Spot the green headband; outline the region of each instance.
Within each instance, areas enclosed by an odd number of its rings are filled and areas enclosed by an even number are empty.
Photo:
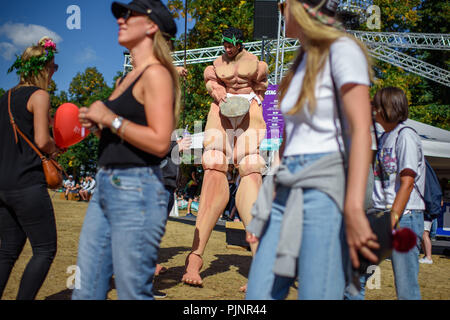
[[[235,35],[233,35],[233,38],[229,38],[224,36],[222,38],[222,43],[224,42],[228,42],[233,44],[235,46],[239,43],[241,43],[242,45],[243,41],[242,40],[236,39]]]

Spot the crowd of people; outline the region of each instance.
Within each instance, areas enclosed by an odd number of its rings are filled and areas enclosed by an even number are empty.
[[[242,30],[228,27],[223,33],[224,54],[204,70],[205,87],[213,99],[206,123],[202,167],[191,167],[186,191],[187,211],[191,215],[193,201],[199,196],[199,205],[191,249],[187,255],[181,281],[187,285],[202,286],[203,254],[212,231],[219,218],[232,219],[238,216],[245,226],[252,254],[248,283],[240,288],[248,299],[284,299],[293,283],[298,280],[298,299],[362,299],[367,273],[358,274],[359,290],[350,290],[352,275],[364,258],[374,264],[380,263],[375,251],[381,247],[365,213],[369,207],[389,212],[391,229],[408,227],[417,235],[417,245],[407,253],[393,252],[391,257],[398,299],[420,299],[419,272],[419,247],[424,231],[424,210],[425,164],[421,141],[417,133],[403,125],[408,116],[408,102],[403,90],[392,87],[379,89],[371,100],[369,92],[373,73],[367,47],[344,31],[335,17],[339,0],[287,0],[278,4],[285,21],[286,36],[298,39],[302,45],[291,67],[279,86],[279,106],[286,124],[278,164],[263,180],[265,161],[258,153],[266,129],[261,106],[268,84],[268,65],[245,50]],[[154,276],[166,269],[158,263],[160,243],[177,193],[178,162],[174,160],[191,145],[190,137],[173,137],[180,111],[180,77],[186,76],[187,70],[174,68],[170,52],[177,27],[167,7],[158,0],[134,0],[128,4],[113,2],[111,9],[119,27],[118,42],[130,52],[133,60],[133,70],[118,80],[110,98],[79,109],[79,122],[100,138],[97,174],[76,183],[72,175],[64,183],[64,194],[78,193],[82,201],[89,201],[78,243],[77,264],[80,284],[73,289],[72,300],[105,300],[113,276],[119,299],[152,299],[159,294],[153,288]],[[22,276],[17,299],[34,299],[45,279],[56,253],[57,243],[55,217],[40,158],[16,133],[19,127],[47,156],[55,157],[66,151],[56,145],[49,131],[50,96],[46,90],[57,67],[55,63],[56,46],[50,38],[26,49],[13,65],[20,77],[20,83],[0,99],[0,196],[0,298],[27,238],[34,252]],[[371,129],[374,125],[379,141],[375,155],[371,151]]]
[[[92,196],[94,192],[96,183],[95,178],[92,176],[80,177],[79,182],[76,184],[73,175],[69,175],[67,179],[63,181],[63,185],[61,190],[64,194],[65,199],[68,200],[70,193],[77,195],[79,201],[88,202]]]

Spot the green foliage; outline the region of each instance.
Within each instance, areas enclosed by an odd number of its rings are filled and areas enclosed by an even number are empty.
[[[376,79],[371,91],[372,96],[380,87],[395,86],[405,90],[410,106],[410,118],[428,124],[449,130],[450,90],[445,86],[414,74],[406,72],[402,69],[381,61],[375,61],[374,67]],[[448,22],[450,18],[450,5],[448,1],[438,0],[413,0],[408,1],[386,0],[374,0],[374,4],[379,6],[381,10],[381,32],[410,32],[433,33],[448,33]],[[443,50],[432,50],[428,51],[413,49],[398,49],[401,51],[418,59],[429,63],[441,68],[448,70],[450,61],[450,52]]]
[[[430,105],[424,105],[410,106],[409,111],[409,118],[413,119],[420,122],[424,123],[447,130],[450,130],[450,109],[448,105],[428,104]]]
[[[419,10],[418,9],[423,0],[410,0],[406,1],[390,0],[374,0],[372,4],[380,6],[381,12],[381,25],[382,31],[387,32],[405,32],[410,31],[417,26],[420,20]]]
[[[86,173],[87,172],[94,173],[96,170],[98,151],[99,140],[96,136],[91,134],[81,142],[75,145],[70,147],[67,152],[58,157],[58,161],[65,169],[68,174],[72,174],[78,177],[82,170]]]
[[[431,33],[440,33],[447,34],[450,32],[449,28],[450,14],[450,2],[446,1],[427,0],[423,0],[419,11],[420,21],[417,27],[413,30],[414,32]],[[437,83],[430,80],[424,79],[423,92],[422,94],[427,95],[433,99],[431,101],[438,104],[450,105],[450,91],[448,87]],[[422,55],[422,60],[449,71],[450,61],[450,52],[447,50],[432,50],[428,51],[418,50],[418,54]]]
[[[7,92],[2,88],[0,88],[0,98]]]
[[[94,67],[88,67],[84,73],[79,73],[75,76],[70,84],[69,91],[70,96],[73,102],[81,106],[87,106],[91,103],[102,98],[106,96],[105,90],[112,89],[107,86],[102,74]]]

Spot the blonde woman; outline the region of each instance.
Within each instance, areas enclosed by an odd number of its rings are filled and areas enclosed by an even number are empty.
[[[377,259],[371,250],[379,247],[375,236],[371,230],[363,208],[370,158],[371,139],[370,135],[371,107],[369,99],[370,65],[366,50],[363,46],[344,32],[340,31],[338,23],[334,18],[339,1],[313,0],[305,1],[289,0],[279,4],[285,18],[287,37],[298,38],[301,44],[301,49],[292,67],[280,85],[280,106],[285,118],[284,144],[282,148],[282,161],[274,179],[266,179],[253,210],[253,219],[247,229],[249,242],[260,241],[258,250],[253,260],[249,277],[247,299],[284,299],[296,277],[299,283],[298,299],[343,299],[350,260],[354,267],[359,267],[358,252],[375,263]],[[348,123],[351,145],[347,178],[343,169],[343,144],[336,106],[336,98],[341,98],[344,113]],[[336,85],[338,93],[334,92],[333,81]]]
[[[117,20],[119,28],[118,42],[130,51],[135,68],[123,78],[107,101],[94,103],[88,108],[81,108],[79,118],[85,127],[92,128],[94,124],[100,127],[99,168],[96,178],[96,188],[88,208],[80,237],[77,266],[80,282],[73,292],[72,299],[105,299],[110,285],[110,280],[113,273],[119,299],[153,299],[152,284],[161,239],[164,233],[167,219],[167,203],[169,196],[162,182],[160,163],[168,151],[172,132],[178,116],[180,91],[177,71],[173,66],[167,41],[176,34],[176,26],[169,11],[159,0],[137,0],[127,4],[113,2],[112,11]]]
[[[48,193],[41,160],[37,154],[19,134],[15,135],[8,110],[10,105],[11,114],[17,126],[43,153],[54,156],[61,152],[50,135],[49,126],[51,121],[49,112],[50,108],[50,96],[46,90],[54,73],[58,68],[54,61],[54,56],[56,52],[56,44],[49,38],[45,37],[40,40],[38,44],[28,47],[9,69],[9,73],[15,69],[20,78],[19,84],[5,94],[0,100],[0,144],[1,148],[0,157],[0,297],[1,297],[13,267],[21,252],[28,237],[33,250],[33,254],[22,276],[17,299],[34,299],[45,279],[56,253],[57,247],[56,227],[52,203]]]

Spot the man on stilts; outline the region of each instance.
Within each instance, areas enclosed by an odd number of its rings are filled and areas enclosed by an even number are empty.
[[[223,41],[225,53],[204,70],[204,76],[206,87],[209,93],[214,99],[209,112],[204,135],[202,163],[205,171],[201,193],[200,202],[193,242],[192,249],[186,259],[186,269],[182,281],[191,285],[202,285],[202,280],[199,273],[203,264],[202,256],[212,231],[229,200],[229,191],[227,177],[228,164],[232,163],[238,168],[241,180],[236,196],[236,207],[245,226],[249,224],[251,217],[250,210],[257,197],[258,191],[262,181],[262,172],[265,167],[265,161],[259,154],[259,146],[265,135],[266,129],[266,124],[263,117],[262,103],[268,84],[267,76],[268,72],[268,66],[254,55],[245,50],[243,46],[243,34],[241,30],[234,28],[228,28],[223,33]],[[257,244],[251,244],[252,255],[256,250]],[[240,289],[245,292],[246,285]]]

